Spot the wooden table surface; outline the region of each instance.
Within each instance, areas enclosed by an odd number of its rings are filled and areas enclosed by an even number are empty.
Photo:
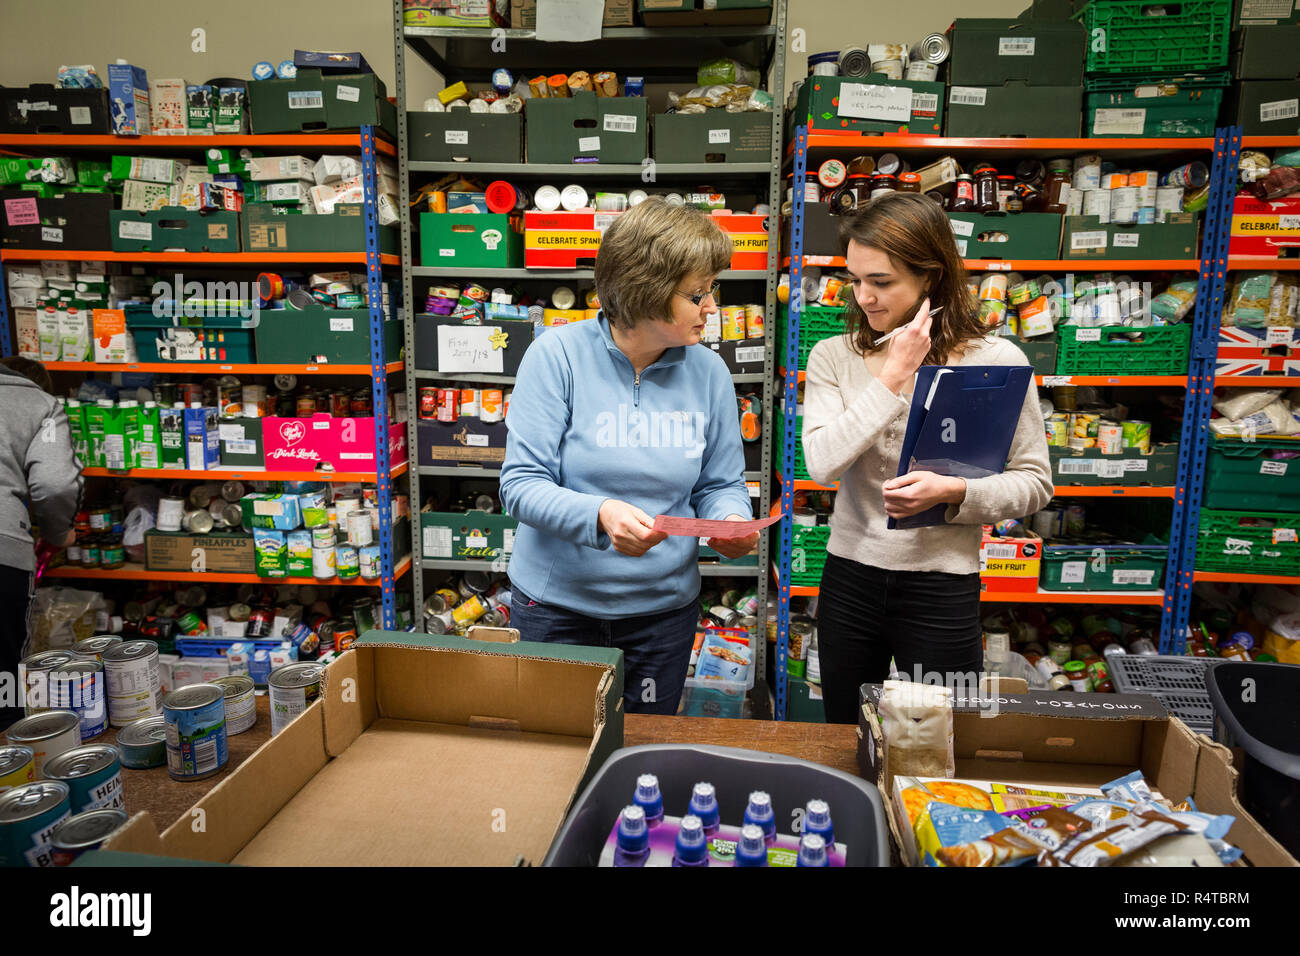
[[[856,728],[850,725],[836,725],[732,719],[643,715],[627,715],[625,719],[624,746],[667,743],[705,744],[750,749],[797,757],[856,775]],[[265,695],[257,697],[257,723],[248,731],[228,738],[229,761],[221,771],[202,780],[180,781],[172,779],[163,767],[146,770],[122,769],[126,811],[131,815],[143,811],[150,812],[160,832],[167,828],[270,738],[269,700]],[[117,735],[112,731],[96,742],[114,743]]]

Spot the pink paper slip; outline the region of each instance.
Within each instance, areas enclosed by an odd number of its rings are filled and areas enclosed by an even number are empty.
[[[733,521],[724,521],[659,515],[654,518],[653,530],[671,535],[725,539],[741,538],[755,533],[781,520],[783,515],[741,522]]]

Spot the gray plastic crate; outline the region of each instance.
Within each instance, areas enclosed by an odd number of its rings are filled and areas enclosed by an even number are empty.
[[[1210,668],[1220,663],[1220,659],[1161,655],[1129,655],[1107,656],[1106,664],[1117,693],[1145,694],[1158,698],[1172,714],[1182,720],[1192,731],[1208,736],[1213,734],[1214,714],[1207,686],[1207,674]]]

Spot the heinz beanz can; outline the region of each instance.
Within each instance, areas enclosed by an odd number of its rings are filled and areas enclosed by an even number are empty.
[[[43,867],[53,865],[51,837],[58,824],[70,816],[69,788],[63,782],[42,780],[14,788],[0,795],[0,867]]]
[[[212,682],[223,689],[228,736],[236,735],[252,728],[256,724],[255,687],[253,680],[249,676],[238,675],[220,678]]]
[[[52,862],[53,866],[67,866],[84,853],[97,849],[114,833],[127,823],[128,817],[122,809],[99,809],[70,816],[55,826],[51,834]]]
[[[19,665],[20,680],[24,688],[24,712],[29,716],[52,709],[50,681],[51,674],[77,659],[70,651],[54,650],[35,653],[23,658]]]
[[[36,779],[43,778],[43,766],[49,759],[81,745],[80,728],[80,717],[73,711],[47,711],[23,719],[10,726],[6,733],[9,744],[30,747],[34,753]]]
[[[283,666],[272,672],[268,681],[272,729],[272,736],[277,735],[312,704],[320,695],[321,675],[324,669],[319,663],[301,662]]]
[[[167,759],[169,775],[179,780],[199,779],[218,772],[225,764],[228,758],[224,697],[224,689],[214,684],[193,684],[173,691],[163,697],[163,714],[167,730]]]
[[[157,643],[146,640],[122,642],[102,653],[107,683],[109,721],[112,726],[121,728],[141,718],[160,714],[162,706],[162,687]]]
[[[98,809],[125,809],[118,750],[110,745],[90,745],[73,749],[47,761],[44,770],[46,779],[62,781],[69,787],[71,811],[75,814]]]
[[[0,793],[17,786],[33,782],[35,778],[35,753],[30,747],[13,745],[0,747]]]
[[[55,708],[71,710],[77,713],[80,720],[80,738],[84,742],[100,735],[107,730],[107,711],[103,663],[95,660],[74,660],[50,674],[51,703]]]

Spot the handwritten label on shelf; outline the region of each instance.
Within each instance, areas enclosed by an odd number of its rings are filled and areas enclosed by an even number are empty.
[[[69,107],[69,120],[72,125],[91,125],[92,121],[92,110],[88,107]]]
[[[1043,386],[1047,387],[1064,386],[1071,384],[1072,376],[1060,376],[1053,375],[1049,376],[1043,376],[1042,381]]]
[[[503,362],[504,350],[494,348],[491,340],[493,335],[501,331],[500,326],[455,326],[439,325],[437,329],[438,359],[438,371],[446,373],[460,372],[503,373]]]
[[[1279,215],[1279,228],[1283,230],[1300,230],[1300,215]]]
[[[1113,245],[1117,248],[1138,248],[1140,235],[1136,233],[1115,233]]]
[[[476,447],[489,447],[489,436],[485,435],[475,435],[471,434],[466,436],[466,445]]]
[[[440,248],[439,253],[440,257],[453,258],[456,254],[456,250],[453,248]]]
[[[710,129],[708,135],[708,140],[710,144],[729,144],[731,140],[730,137],[731,129]]]
[[[842,83],[840,91],[838,115],[844,117],[904,123],[911,121],[912,92],[909,88],[855,83]]]
[[[984,263],[987,271],[1012,271],[1012,263],[1007,261],[991,261]]]
[[[1293,543],[1298,541],[1296,529],[1290,528],[1278,528],[1273,530],[1273,543],[1276,544],[1289,542]]]
[[[590,137],[580,137],[578,141],[578,148],[580,152],[594,152],[600,150],[600,136],[592,136]]]
[[[1127,458],[1122,461],[1124,472],[1144,472],[1148,471],[1149,462],[1141,458]]]
[[[51,243],[63,243],[64,239],[64,231],[62,228],[48,227],[42,227],[41,234],[41,241]]]
[[[968,237],[973,234],[974,222],[955,220],[950,219],[950,227],[955,235]]]
[[[1122,461],[1118,460],[1103,460],[1099,462],[1099,476],[1105,478],[1119,478],[1123,476],[1125,469]]]
[[[468,145],[469,141],[469,130],[446,130],[444,134],[445,145]]]
[[[1231,537],[1227,537],[1224,541],[1223,553],[1229,555],[1240,555],[1249,556],[1252,552],[1253,542],[1246,539],[1239,539]],[[1276,530],[1273,535],[1276,537]]]
[[[1269,327],[1266,332],[1266,338],[1267,344],[1271,346],[1280,345],[1290,345],[1293,339],[1294,332],[1293,327]]]
[[[341,85],[336,88],[336,99],[348,102],[359,102],[360,96],[360,88],[355,86],[345,85]]]
[[[1062,564],[1061,573],[1061,583],[1082,583],[1085,581],[1087,565],[1087,561],[1069,561]]]
[[[354,332],[354,317],[346,316],[348,317],[331,317],[329,321],[330,332]]]
[[[152,240],[152,222],[124,220],[119,223],[119,238],[146,241]]]
[[[1288,469],[1288,462],[1282,461],[1267,460],[1262,462],[1260,468],[1260,474],[1268,475],[1281,476],[1286,474]]]
[[[1078,328],[1075,333],[1077,342],[1100,342],[1101,338],[1101,329],[1097,328]]]

